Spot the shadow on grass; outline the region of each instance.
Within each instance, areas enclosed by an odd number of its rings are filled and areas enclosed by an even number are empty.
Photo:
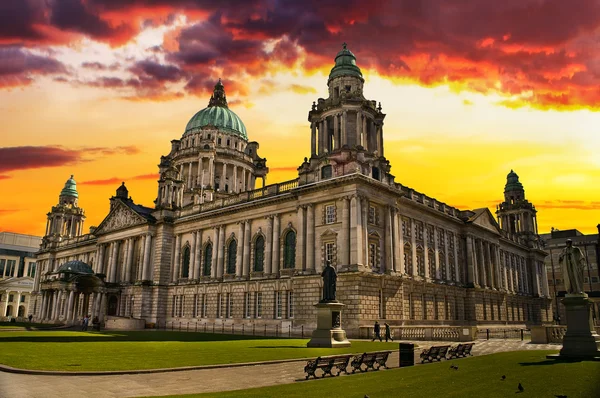
[[[291,348],[295,349],[300,348],[306,348],[308,347],[304,346],[286,345],[284,346],[258,346],[248,347],[250,348],[269,349],[287,349]]]
[[[524,366],[545,366],[558,364],[568,362],[566,363],[581,362],[581,360],[573,359],[575,360],[558,360],[550,359],[548,360],[541,361],[535,362],[523,362],[519,363],[519,365]]]
[[[0,343],[19,342],[43,342],[58,343],[73,342],[77,343],[98,342],[166,342],[170,341],[183,342],[212,342],[225,341],[248,340],[255,340],[278,339],[273,337],[218,334],[187,332],[131,331],[123,332],[105,331],[107,332],[93,332],[89,331],[84,335],[79,334],[57,336],[50,334],[46,335],[30,336],[26,335],[5,337],[0,334]]]

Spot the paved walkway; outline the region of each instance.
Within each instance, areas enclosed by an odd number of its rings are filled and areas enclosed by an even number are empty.
[[[153,396],[185,394],[204,392],[214,392],[293,383],[304,379],[304,362],[288,362],[279,364],[269,364],[230,368],[208,369],[148,374],[104,376],[45,376],[16,374],[0,372],[0,397],[5,398],[103,398]],[[473,349],[473,355],[484,355],[498,352],[524,350],[559,350],[561,345],[543,345],[511,340],[477,341]],[[399,360],[397,350],[388,359],[388,367],[397,367]],[[422,347],[438,344],[449,344],[446,342],[414,342]]]

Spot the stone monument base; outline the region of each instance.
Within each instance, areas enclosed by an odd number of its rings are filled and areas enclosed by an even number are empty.
[[[548,356],[548,358],[561,359],[591,359],[600,358],[600,337],[595,331],[591,309],[592,303],[586,294],[567,294],[562,301],[566,311],[567,331],[563,338],[563,346],[558,355],[554,355]]]
[[[345,305],[338,302],[321,302],[314,305],[317,309],[317,329],[313,331],[311,339],[307,344],[307,347],[326,347],[330,348],[337,347],[349,347],[351,344],[346,337],[346,333],[342,328],[341,324],[342,316],[342,310]]]

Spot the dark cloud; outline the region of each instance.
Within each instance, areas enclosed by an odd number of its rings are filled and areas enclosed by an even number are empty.
[[[34,54],[27,50],[14,46],[0,46],[0,88],[10,88],[10,87],[27,85],[31,83],[36,75],[45,75],[61,73],[65,73],[66,69],[63,64],[51,58]]]

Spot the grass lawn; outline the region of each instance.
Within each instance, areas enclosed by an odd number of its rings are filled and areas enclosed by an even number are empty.
[[[60,325],[48,324],[37,323],[21,322],[13,322],[15,323],[7,322],[0,322],[0,332],[3,329],[14,329],[33,330],[53,328]]]
[[[80,371],[149,369],[261,361],[283,359],[316,357],[322,355],[353,353],[391,349],[398,349],[398,344],[362,341],[352,341],[352,347],[332,349],[324,348],[306,348],[307,339],[277,339],[248,336],[178,332],[139,331],[113,332],[40,331],[42,332],[0,332],[0,363],[17,368],[47,370]]]
[[[362,398],[367,394],[370,398],[383,397],[522,397],[553,397],[557,395],[565,395],[570,398],[581,397],[600,397],[600,362],[576,362],[568,363],[546,360],[545,356],[556,351],[534,351],[509,352],[437,363],[405,368],[300,382],[291,384],[213,394],[201,394],[177,396],[181,398],[232,397],[303,397],[351,397]],[[519,394],[517,388],[519,381],[524,387],[524,392]],[[459,366],[458,370],[450,369],[450,363]],[[506,375],[506,381],[501,380],[502,375]]]

